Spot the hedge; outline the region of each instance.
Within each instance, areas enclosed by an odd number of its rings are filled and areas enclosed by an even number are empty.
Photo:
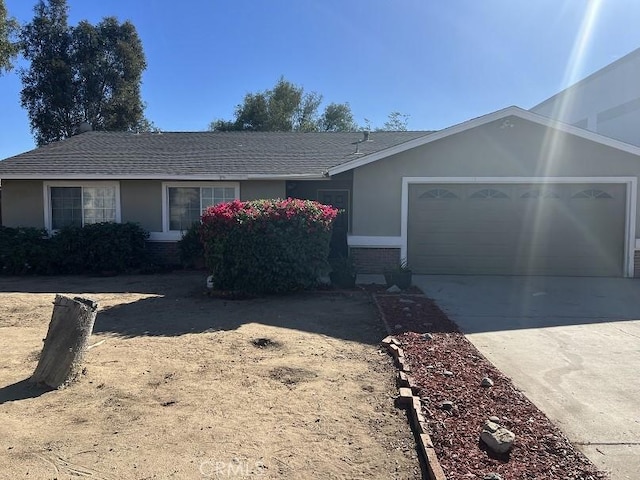
[[[0,227],[0,273],[7,275],[39,274],[118,273],[139,269],[146,267],[148,262],[145,242],[149,234],[137,224],[129,223],[109,223],[105,222],[78,227],[65,227],[52,236],[42,229],[20,227],[16,228]]]

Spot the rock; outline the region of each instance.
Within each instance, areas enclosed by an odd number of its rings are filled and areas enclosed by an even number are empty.
[[[408,307],[404,307],[402,310],[405,312],[410,312],[411,309]]]
[[[399,301],[401,303],[410,304],[414,304],[415,302],[415,301],[408,299],[400,298]]]
[[[495,416],[490,416],[488,420],[495,423],[499,423],[500,421],[499,417]]]
[[[403,404],[403,405],[411,403],[413,396],[411,388],[406,387],[402,387],[400,388],[399,389],[399,395],[398,399],[399,403]]]
[[[381,343],[386,346],[393,344],[397,346],[401,346],[401,342],[397,339],[394,337],[389,335],[383,339]]]
[[[454,373],[448,370],[444,370],[443,373],[444,376],[449,377],[453,377],[454,375]]]
[[[503,480],[501,476],[497,473],[489,473],[483,477],[483,480]]]
[[[396,285],[394,285],[390,287],[385,291],[388,293],[400,293],[401,291],[401,289]]]
[[[452,401],[443,401],[440,406],[441,409],[449,411],[452,410],[454,405]]]
[[[431,333],[425,333],[421,335],[424,340],[433,340],[434,337],[433,336]]]
[[[481,433],[480,438],[491,450],[499,454],[507,453],[512,448],[515,438],[515,434],[507,429],[499,425],[498,423],[487,420],[484,425]]]
[[[494,384],[494,382],[488,377],[484,377],[482,380],[480,385],[485,388],[488,388],[493,386]]]

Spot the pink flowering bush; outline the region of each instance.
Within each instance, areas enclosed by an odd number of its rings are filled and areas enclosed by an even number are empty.
[[[231,290],[259,293],[269,293],[293,291],[313,286],[320,273],[326,269],[332,226],[339,210],[313,201],[287,198],[289,199],[261,200],[242,202],[238,200],[210,207],[203,213],[200,235],[205,251],[205,261],[213,276],[214,289]]]

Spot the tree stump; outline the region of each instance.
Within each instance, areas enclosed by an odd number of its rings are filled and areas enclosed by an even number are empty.
[[[43,384],[55,389],[61,388],[72,382],[79,374],[89,338],[92,332],[98,307],[97,303],[89,299],[78,297],[72,298],[60,295],[56,295],[52,317],[38,364],[30,380],[35,383]]]

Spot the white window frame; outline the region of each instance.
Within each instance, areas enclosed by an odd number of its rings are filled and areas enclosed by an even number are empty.
[[[98,187],[115,187],[115,198],[116,202],[115,211],[115,223],[121,223],[120,182],[116,181],[49,181],[43,183],[44,222],[45,229],[50,232],[54,231],[52,227],[51,194],[51,187],[77,187],[81,188]],[[83,209],[83,227],[84,225],[84,207]]]
[[[170,221],[169,216],[169,188],[178,188],[182,187],[191,188],[210,188],[214,187],[223,188],[234,188],[234,199],[240,199],[240,182],[221,181],[219,182],[162,182],[162,232],[152,232],[150,236],[150,240],[161,241],[176,241],[182,239],[183,230],[169,230]]]

